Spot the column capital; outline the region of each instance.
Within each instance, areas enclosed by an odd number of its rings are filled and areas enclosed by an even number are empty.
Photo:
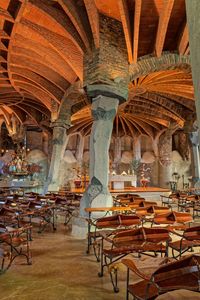
[[[105,120],[103,121],[109,120],[113,120],[116,114],[118,106],[119,101],[117,98],[113,98],[100,95],[93,99],[93,101],[91,109],[92,115],[95,121],[100,120]]]
[[[126,101],[128,97],[128,84],[126,89],[120,87],[120,83],[118,84],[114,83],[113,85],[101,84],[95,84],[87,85],[86,88],[87,95],[91,98],[92,98],[92,101],[95,101],[95,97],[96,98],[99,96],[104,96],[110,98],[114,98],[119,100],[119,104],[120,104]],[[123,79],[120,80],[123,81]]]
[[[71,125],[71,122],[68,120],[58,120],[60,119],[57,120],[53,122],[51,122],[50,127],[53,128],[58,128],[56,127],[62,128],[69,129]]]

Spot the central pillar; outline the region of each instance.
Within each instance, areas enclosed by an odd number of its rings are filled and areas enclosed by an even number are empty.
[[[108,183],[109,179],[108,175],[109,167],[109,149],[111,137],[113,126],[113,121],[117,111],[119,100],[116,98],[107,97],[102,95],[100,95],[92,99],[92,105],[91,110],[94,121],[93,122],[90,139],[90,166],[89,170],[90,182],[81,202],[81,209],[80,213],[84,215],[84,207],[97,207],[112,206],[113,204],[112,197],[108,189]]]
[[[93,123],[90,140],[90,167],[89,171],[90,179],[89,185],[81,200],[79,220],[76,220],[76,224],[72,227],[72,235],[77,236],[84,236],[84,218],[89,216],[84,209],[86,207],[109,206],[113,206],[113,201],[108,189],[109,152],[110,143],[113,125],[113,121],[117,111],[118,105],[126,101],[128,95],[129,73],[129,66],[127,56],[127,51],[123,28],[121,22],[99,13],[99,49],[93,49],[92,53],[86,53],[84,57],[84,80],[83,85],[87,93],[88,98],[91,102],[91,113],[93,117]]]

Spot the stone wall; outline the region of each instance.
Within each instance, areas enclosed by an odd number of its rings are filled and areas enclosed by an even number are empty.
[[[26,138],[27,148],[32,149],[30,150],[37,149],[43,151],[43,134],[41,130],[41,132],[35,131],[27,131],[26,134]]]
[[[166,175],[165,172],[166,172],[165,168],[162,168],[162,172],[158,158],[153,151],[152,142],[150,138],[146,136],[141,136],[141,165],[138,171],[138,185],[140,184],[139,180],[140,180],[142,170],[148,170],[145,175],[150,179],[150,186],[160,186],[160,181],[162,181],[162,177]],[[90,155],[88,147],[88,142],[89,138],[88,136],[84,138],[84,146],[82,163],[75,162],[76,158],[77,149],[75,149],[75,145],[79,145],[76,142],[77,136],[72,136],[69,140],[66,150],[71,151],[70,155],[74,155],[74,159],[69,161],[66,156],[63,160],[62,165],[60,172],[61,177],[62,175],[62,184],[65,185],[69,180],[71,187],[73,184],[73,180],[78,177],[77,170],[79,170],[79,174],[81,166],[88,168]],[[115,158],[115,154],[117,153],[115,148],[116,144],[115,141],[116,139],[113,135],[109,151],[110,159],[110,172],[116,171],[117,174],[121,174],[124,170],[127,174],[131,172],[131,158],[134,159],[134,140],[130,137],[126,136],[120,138],[120,145],[121,149],[119,152],[119,159],[116,163]],[[183,182],[183,175],[185,183],[188,182],[188,179],[191,175],[191,156],[189,156],[189,160],[183,160],[181,156],[177,151],[173,151],[172,155],[173,157],[171,166],[170,170],[166,169],[171,173],[167,175],[172,181],[173,179],[172,173],[178,170],[180,175],[179,183],[178,184],[178,188],[182,188]],[[168,183],[165,187],[169,187]]]

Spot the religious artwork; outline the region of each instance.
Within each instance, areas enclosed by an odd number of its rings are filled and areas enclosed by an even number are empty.
[[[12,158],[10,162],[7,163],[2,166],[2,174],[7,175],[32,175],[41,171],[41,166],[38,165],[34,163],[29,164],[26,159],[23,158],[23,157],[16,154],[12,154]]]

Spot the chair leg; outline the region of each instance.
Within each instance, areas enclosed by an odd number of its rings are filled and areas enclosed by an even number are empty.
[[[103,277],[103,260],[104,256],[103,251],[103,237],[101,241],[100,252],[100,272],[98,274],[99,277]]]
[[[130,272],[128,267],[127,271],[127,275],[126,288],[126,300],[129,300],[129,293],[128,289],[129,283],[129,272]],[[133,300],[135,298],[134,296]]]
[[[118,283],[118,279],[117,268],[114,267],[110,272],[111,284],[112,282],[114,292],[117,293],[119,292]]]

